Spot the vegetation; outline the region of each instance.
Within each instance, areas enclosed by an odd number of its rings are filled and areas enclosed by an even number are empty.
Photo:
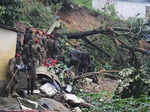
[[[14,26],[17,21],[21,20],[22,15],[23,13],[21,9],[22,9],[23,5],[21,0],[1,0],[0,3],[0,22],[1,24],[5,24],[10,26]]]
[[[150,78],[149,71],[150,73],[150,62],[148,57],[145,57],[141,54],[125,48],[121,46],[117,46],[112,39],[115,35],[104,34],[88,36],[87,38],[100,48],[107,52],[111,55],[110,59],[101,52],[97,50],[92,50],[94,49],[83,40],[79,40],[81,46],[87,47],[90,54],[94,57],[94,61],[96,64],[97,71],[104,67],[106,70],[117,69],[122,71],[118,74],[112,74],[120,76],[120,82],[118,87],[115,92],[116,93],[111,94],[106,92],[96,93],[85,93],[80,91],[78,94],[84,98],[88,102],[93,103],[94,107],[87,111],[90,112],[135,112],[139,111],[141,112],[145,112],[150,109]],[[0,0],[0,24],[4,24],[14,26],[16,22],[20,21],[24,21],[28,26],[32,26],[38,28],[48,28],[52,24],[54,20],[58,10],[67,5],[72,3],[82,5],[80,6],[85,6],[90,9],[91,7],[91,0],[50,0],[39,0]],[[138,40],[142,39],[143,37],[141,30],[143,23],[143,19],[135,17],[137,18],[129,18],[129,20],[124,22],[126,27],[127,25],[130,31],[129,33],[119,32],[121,34],[117,37],[126,44],[131,47],[137,47]],[[111,18],[111,20],[116,22],[121,21],[117,16],[114,6],[108,6],[102,11],[97,12]],[[64,46],[68,39],[62,39],[61,41],[60,48],[65,48],[65,54],[69,48],[70,51],[71,47],[67,48]],[[102,29],[106,29],[107,25],[103,23]],[[67,31],[63,27],[62,32]],[[87,110],[83,108],[83,112],[86,112]],[[112,26],[107,26],[110,27]]]
[[[22,9],[23,11],[23,17],[22,19],[27,25],[36,27],[37,28],[44,28],[48,29],[49,27],[52,23],[53,20],[54,22],[54,18],[52,13],[50,7],[45,8],[45,7],[42,3],[38,2],[35,1],[37,0],[32,0],[29,2],[23,2],[24,8]]]
[[[118,98],[110,100],[106,100],[105,97],[110,95],[106,92],[102,92],[104,93],[92,94],[87,94],[86,97],[91,98],[90,100],[92,101],[89,101],[96,105],[96,109],[95,107],[90,109],[91,110],[88,110],[84,108],[83,109],[82,111],[85,112],[113,112],[148,112],[148,111],[150,108],[150,103],[149,99],[150,97],[148,96],[142,96],[139,98],[131,98],[133,97],[122,99]]]
[[[54,18],[53,17],[53,13],[52,15],[51,8],[49,7],[45,8],[45,7],[41,2],[37,2],[36,0],[5,0],[1,0],[0,3],[0,22],[1,24],[5,24],[11,26],[15,26],[15,24],[19,21],[23,21],[29,26],[33,26],[39,28],[48,28]]]
[[[92,9],[92,0],[72,0],[72,3],[82,6],[86,7],[90,9]]]

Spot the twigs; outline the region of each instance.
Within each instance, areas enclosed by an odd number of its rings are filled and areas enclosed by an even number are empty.
[[[102,49],[97,46],[94,44],[89,40],[85,37],[86,38],[82,38],[82,40],[94,47],[101,52],[103,52],[107,57],[111,57],[111,55],[110,55]]]
[[[80,75],[81,76],[77,76],[71,79],[73,80],[84,79],[84,78],[96,75],[104,76],[109,77],[116,79],[120,79],[119,78],[118,76],[115,76],[109,73],[117,73],[121,71],[117,70],[106,70],[108,71],[98,72],[90,72]]]
[[[87,42],[89,44],[97,49],[101,52],[103,52],[106,56],[111,57],[111,55],[110,55],[105,51],[94,44],[89,40],[86,38],[88,36],[98,34],[110,35],[110,34],[112,35],[111,39],[114,40],[118,40],[120,42],[120,46],[129,50],[131,50],[135,52],[139,52],[143,54],[146,54],[147,56],[147,52],[144,50],[139,48],[133,47],[135,46],[130,46],[120,40],[121,39],[115,38],[120,36],[121,35],[116,32],[119,31],[126,32],[130,32],[130,30],[129,29],[121,28],[116,28],[104,29],[106,30],[99,28],[97,29],[84,32],[71,33],[67,33],[59,34],[60,33],[54,34],[58,37],[67,37],[69,39],[82,39],[82,40]],[[66,36],[63,36],[64,35]]]

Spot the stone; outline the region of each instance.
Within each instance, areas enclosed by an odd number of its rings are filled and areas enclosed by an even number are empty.
[[[72,90],[72,86],[71,85],[67,85],[65,90],[70,93]]]
[[[73,109],[72,112],[82,112],[82,110],[78,107],[77,107]]]
[[[50,97],[54,96],[57,92],[56,88],[54,87],[56,86],[51,85],[53,84],[47,83],[43,85],[40,87],[40,90]]]
[[[69,101],[75,104],[85,103],[85,102],[82,98],[75,96],[77,95],[71,94],[64,94],[64,99],[67,101]]]
[[[46,109],[50,111],[64,112],[72,112],[70,110],[66,108],[63,104],[52,99],[44,98],[42,98],[38,100],[39,104]]]
[[[11,98],[1,97],[0,100],[0,110],[20,110],[19,104],[18,103],[16,99],[15,98]]]

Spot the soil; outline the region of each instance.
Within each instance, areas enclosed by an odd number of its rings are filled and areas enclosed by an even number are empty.
[[[94,11],[92,11],[84,7],[74,6],[69,6],[71,7],[64,8],[58,12],[58,16],[60,17],[60,21],[64,24],[69,32],[83,31],[92,30],[100,27],[104,25],[104,24],[106,25],[113,26],[118,24],[120,27],[120,23],[118,22],[117,24],[111,20],[107,17]],[[111,92],[111,93],[114,92],[114,91],[118,85],[118,81],[117,80],[109,79],[111,78],[98,77],[98,83],[89,83],[85,81],[80,81],[80,88],[84,90],[84,91],[89,93],[92,92],[97,92],[106,91],[104,90]]]
[[[87,8],[75,6],[73,6],[66,9],[67,8],[65,8],[61,10],[58,13],[59,18],[60,16],[60,21],[64,23],[67,29],[72,32],[75,31],[85,31],[95,29],[99,27],[106,22],[106,24],[107,24],[111,25],[112,23],[110,19],[109,21],[109,18],[99,14],[93,11],[88,10]]]
[[[113,93],[117,87],[118,85],[118,81],[113,79],[101,77],[98,77],[98,82],[97,83],[89,82],[85,81],[87,80],[81,81],[80,81],[79,85],[81,89],[83,89],[85,92],[90,93],[96,93],[104,91],[108,91],[109,93]]]

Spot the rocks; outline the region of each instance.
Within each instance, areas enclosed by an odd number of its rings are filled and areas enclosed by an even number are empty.
[[[64,94],[64,98],[65,100],[74,104],[77,104],[84,103],[86,102],[82,99],[73,94]]]
[[[82,112],[82,110],[78,107],[77,107],[73,109],[72,112]]]
[[[62,104],[52,99],[44,98],[42,98],[36,101],[32,101],[27,99],[21,98],[18,97],[18,100],[14,99],[16,98],[2,98],[1,96],[0,101],[0,112],[56,112],[54,111],[59,112],[72,112],[68,109]],[[20,111],[15,111],[15,110],[19,110]],[[41,111],[38,111],[39,110]]]
[[[58,102],[52,99],[44,98],[42,98],[38,100],[39,104],[46,109],[50,111],[63,112],[72,112],[70,110],[65,107],[65,106]]]
[[[53,84],[47,83],[45,84],[40,87],[40,90],[50,97],[55,95],[57,92],[56,88],[54,87],[56,86],[51,85]]]
[[[83,99],[78,97],[73,94],[66,94],[67,91],[67,93],[71,93],[73,88],[73,81],[70,79],[75,76],[75,73],[70,70],[67,66],[64,60],[60,61],[55,60],[56,56],[55,57],[58,45],[57,47],[54,37],[54,35],[50,34],[49,35],[41,33],[39,30],[33,31],[33,29],[29,28],[28,30],[27,28],[24,36],[23,46],[19,46],[19,42],[17,48],[19,48],[18,52],[16,52],[16,57],[19,57],[18,64],[14,63],[18,69],[17,75],[15,76],[14,81],[16,81],[15,88],[13,91],[18,94],[13,95],[15,96],[17,100],[13,99],[15,101],[11,101],[11,99],[2,100],[0,101],[7,102],[7,101],[11,104],[6,105],[6,106],[14,108],[16,110],[30,110],[34,112],[33,109],[40,110],[40,109],[44,110],[43,112],[46,110],[50,111],[65,112],[71,112],[70,110],[65,107],[70,107],[70,108],[86,104],[86,103]],[[74,108],[75,112],[80,112],[82,111],[78,108]],[[3,105],[1,109],[5,109],[2,102],[2,105],[0,102],[0,106]],[[59,55],[63,57],[64,55],[60,53],[58,53]],[[50,29],[47,33],[51,33],[52,32]],[[87,80],[87,82],[91,83],[91,80]],[[53,42],[51,43],[53,44],[49,44],[49,41]],[[11,91],[9,95],[12,95]],[[44,97],[49,97],[47,98],[42,98]],[[54,98],[52,99],[47,99],[49,98]],[[22,47],[22,49],[20,48],[18,47]],[[15,70],[14,66],[13,69]],[[59,100],[56,99],[61,99]]]
[[[70,106],[75,107],[79,107],[77,106],[84,107],[88,108],[94,106],[90,104],[85,102],[82,98],[75,96],[77,95],[71,94],[64,94],[64,98],[68,103]]]
[[[20,107],[16,99],[14,98],[7,98],[1,97],[0,100],[0,110],[20,110]]]
[[[72,86],[70,85],[66,85],[66,89],[65,87],[66,92],[71,93],[72,89]]]

